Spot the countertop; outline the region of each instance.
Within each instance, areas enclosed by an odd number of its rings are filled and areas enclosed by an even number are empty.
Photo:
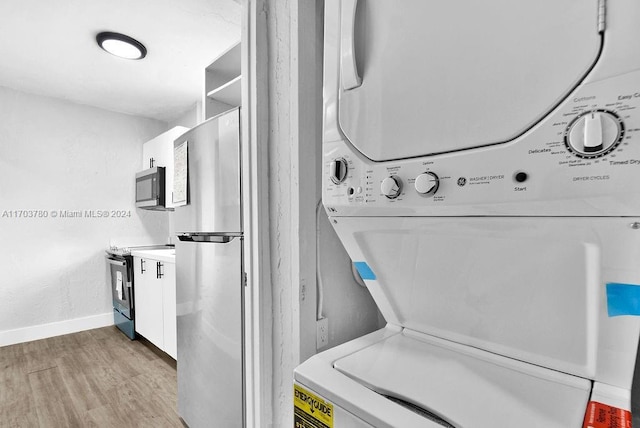
[[[161,261],[168,263],[175,263],[175,248],[168,248],[166,249],[155,249],[135,250],[131,250],[131,256]]]

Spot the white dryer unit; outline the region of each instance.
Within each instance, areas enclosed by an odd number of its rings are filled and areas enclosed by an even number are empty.
[[[314,356],[295,370],[295,426],[500,428],[505,427],[576,427],[625,426],[630,419],[630,393],[640,330],[640,60],[640,3],[635,0],[547,0],[511,1],[338,0],[325,2],[323,201],[331,222],[388,323],[386,328]]]

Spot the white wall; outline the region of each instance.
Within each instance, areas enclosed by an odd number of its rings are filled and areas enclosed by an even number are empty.
[[[368,290],[356,282],[352,272],[350,257],[344,248],[323,210],[319,216],[318,228],[319,252],[318,264],[319,270],[319,278],[322,284],[323,292],[322,315],[328,319],[329,325],[328,345],[326,349],[333,347],[381,328],[386,324],[384,320]]]
[[[273,427],[291,426],[292,414],[292,371],[298,361],[299,339],[293,332],[294,324],[293,293],[299,282],[292,274],[293,265],[292,242],[296,238],[291,228],[294,214],[291,197],[291,191],[296,191],[292,175],[292,155],[293,145],[291,129],[291,102],[294,95],[291,79],[291,34],[289,1],[266,2],[269,57],[269,202],[272,302],[272,339],[273,343],[272,370]]]
[[[266,3],[268,52],[269,58],[269,202],[272,302],[273,308],[272,331],[272,422],[261,421],[264,426],[283,427],[292,425],[292,397],[293,369],[315,351],[316,283],[315,279],[316,253],[316,204],[320,196],[322,97],[322,2],[311,0],[292,1],[278,0]],[[329,345],[333,346],[374,330],[381,325],[377,309],[367,290],[356,284],[351,273],[349,259],[325,217],[321,217],[320,240],[321,275],[324,281],[324,315],[329,318]]]
[[[176,126],[183,126],[188,128],[192,128],[197,125],[200,121],[201,115],[202,103],[198,101],[199,102],[194,102],[193,106],[188,111],[184,112],[174,119],[168,123],[168,129],[171,129]]]
[[[168,226],[165,213],[136,210],[134,196],[134,175],[141,167],[142,143],[167,129],[167,123],[107,111],[54,99],[27,94],[0,87],[0,280],[2,295],[0,302],[0,346],[14,340],[25,327],[30,340],[37,331],[29,327],[87,317],[98,317],[111,312],[111,297],[104,252],[112,240],[134,242],[166,242]],[[123,211],[132,217],[87,218],[84,210]],[[45,218],[16,218],[16,210],[38,210],[49,215]],[[81,211],[81,217],[61,218],[60,210]]]

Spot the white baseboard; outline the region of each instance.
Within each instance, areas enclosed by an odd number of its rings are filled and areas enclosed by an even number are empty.
[[[0,331],[0,346],[4,346],[68,334],[101,327],[109,326],[114,324],[113,311],[107,313],[50,323],[4,331]]]

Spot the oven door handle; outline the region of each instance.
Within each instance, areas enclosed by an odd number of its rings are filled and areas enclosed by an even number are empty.
[[[127,266],[125,261],[121,261],[112,259],[107,259],[110,264],[123,267]]]

